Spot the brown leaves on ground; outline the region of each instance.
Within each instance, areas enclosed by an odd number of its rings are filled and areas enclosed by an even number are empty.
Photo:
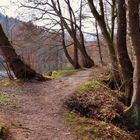
[[[121,140],[134,140],[136,139],[136,135],[139,136],[135,133],[132,134],[132,133],[128,131],[127,130],[123,116],[123,112],[126,108],[126,107],[118,98],[121,94],[116,92],[118,91],[114,91],[102,83],[103,75],[104,77],[103,71],[99,71],[99,69],[95,69],[97,70],[94,70],[92,80],[89,81],[83,85],[70,97],[66,100],[65,105],[70,111],[77,115],[79,119],[77,119],[78,121],[75,121],[74,128],[75,132],[82,137],[80,140],[84,139],[91,140]],[[84,120],[82,119],[82,124],[80,121],[79,123],[80,118],[86,118]],[[98,74],[101,73],[101,75]]]
[[[116,93],[109,90],[101,84],[97,83],[99,82],[94,81],[95,86],[89,90],[85,91],[83,94],[76,96],[78,95],[74,95],[69,98],[66,102],[66,104],[70,110],[72,110],[79,113],[83,116],[85,116],[91,118],[95,118],[100,120],[109,122],[118,123],[122,118],[122,114],[125,107],[116,97]]]

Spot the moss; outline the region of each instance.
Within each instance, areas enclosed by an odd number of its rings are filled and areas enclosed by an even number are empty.
[[[17,106],[18,104],[17,100],[11,95],[10,95],[6,93],[0,93],[0,104],[5,104],[8,105],[6,104],[15,105]]]
[[[67,111],[68,112],[64,112],[63,115],[65,118],[66,125],[67,124],[72,125],[77,123],[78,122],[82,122],[80,123],[87,121],[88,119],[84,117],[80,117],[75,113]]]
[[[87,91],[94,89],[101,89],[103,86],[99,84],[96,80],[92,80],[88,81],[80,86],[75,93],[78,97],[79,96]]]
[[[9,87],[17,85],[22,83],[22,81],[20,80],[13,80],[5,79],[0,82],[0,87]]]
[[[48,78],[55,79],[56,78],[60,78],[72,75],[75,71],[76,73],[76,70],[59,70],[57,71],[47,72],[42,75]]]

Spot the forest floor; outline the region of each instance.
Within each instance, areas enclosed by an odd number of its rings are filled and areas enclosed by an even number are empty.
[[[19,84],[1,86],[0,89],[0,96],[1,100],[0,105],[0,122],[4,122],[4,123],[9,129],[9,131],[12,136],[14,140],[77,140],[76,136],[71,132],[69,127],[66,125],[62,114],[65,112],[63,105],[64,100],[70,95],[82,84],[89,80],[92,70],[83,70],[74,73],[70,76],[65,77],[51,80],[50,81],[42,82],[36,83],[38,82],[33,82],[17,83]]]

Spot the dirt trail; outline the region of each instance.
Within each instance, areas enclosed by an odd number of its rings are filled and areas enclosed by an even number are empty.
[[[0,107],[1,111],[0,117],[0,121],[5,121],[9,126],[10,124],[10,131],[12,135],[13,135],[15,140],[74,140],[76,139],[74,135],[70,132],[68,127],[65,125],[64,120],[62,116],[63,109],[62,104],[64,99],[75,91],[80,85],[81,84],[87,81],[90,77],[91,71],[89,70],[85,70],[87,71],[81,71],[77,72],[71,76],[59,79],[57,79],[41,83],[25,83],[19,86],[18,86],[11,88],[0,89],[0,91],[6,91],[7,93],[12,95],[19,102],[17,106],[4,106]]]

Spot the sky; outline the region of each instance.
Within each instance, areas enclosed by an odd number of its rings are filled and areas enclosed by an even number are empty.
[[[18,1],[22,2],[24,0],[0,0],[0,12],[10,17],[19,18],[21,20],[28,20],[28,16],[33,14],[29,12],[27,12],[27,19],[25,15],[25,19],[20,15],[22,14],[19,14],[20,9],[18,9],[17,2]],[[85,32],[89,32],[92,33],[94,29],[93,28],[93,24],[91,25],[86,26],[88,27],[84,27],[85,31]],[[76,1],[78,0],[71,0],[72,3],[74,3],[73,7],[75,8],[78,6],[74,6]],[[38,24],[41,25],[41,22]],[[24,11],[28,11],[27,9]],[[79,3],[79,0],[78,1]],[[17,4],[14,4],[15,3]]]
[[[19,13],[16,11],[20,11],[16,9],[18,9],[17,4],[18,1],[22,2],[25,0],[0,0],[0,8],[1,6],[4,10],[5,8],[5,14],[9,16],[16,17],[16,15]],[[78,0],[71,0],[71,3],[78,3],[75,1],[80,1]],[[76,7],[75,5],[74,7]],[[3,14],[3,11],[2,12]]]
[[[2,13],[9,16],[10,17],[16,17],[17,16],[16,9],[17,11],[17,6],[13,3],[18,1],[16,0],[0,0],[0,9],[1,7],[0,12]]]
[[[0,4],[1,6],[10,4],[10,0],[0,0]]]

